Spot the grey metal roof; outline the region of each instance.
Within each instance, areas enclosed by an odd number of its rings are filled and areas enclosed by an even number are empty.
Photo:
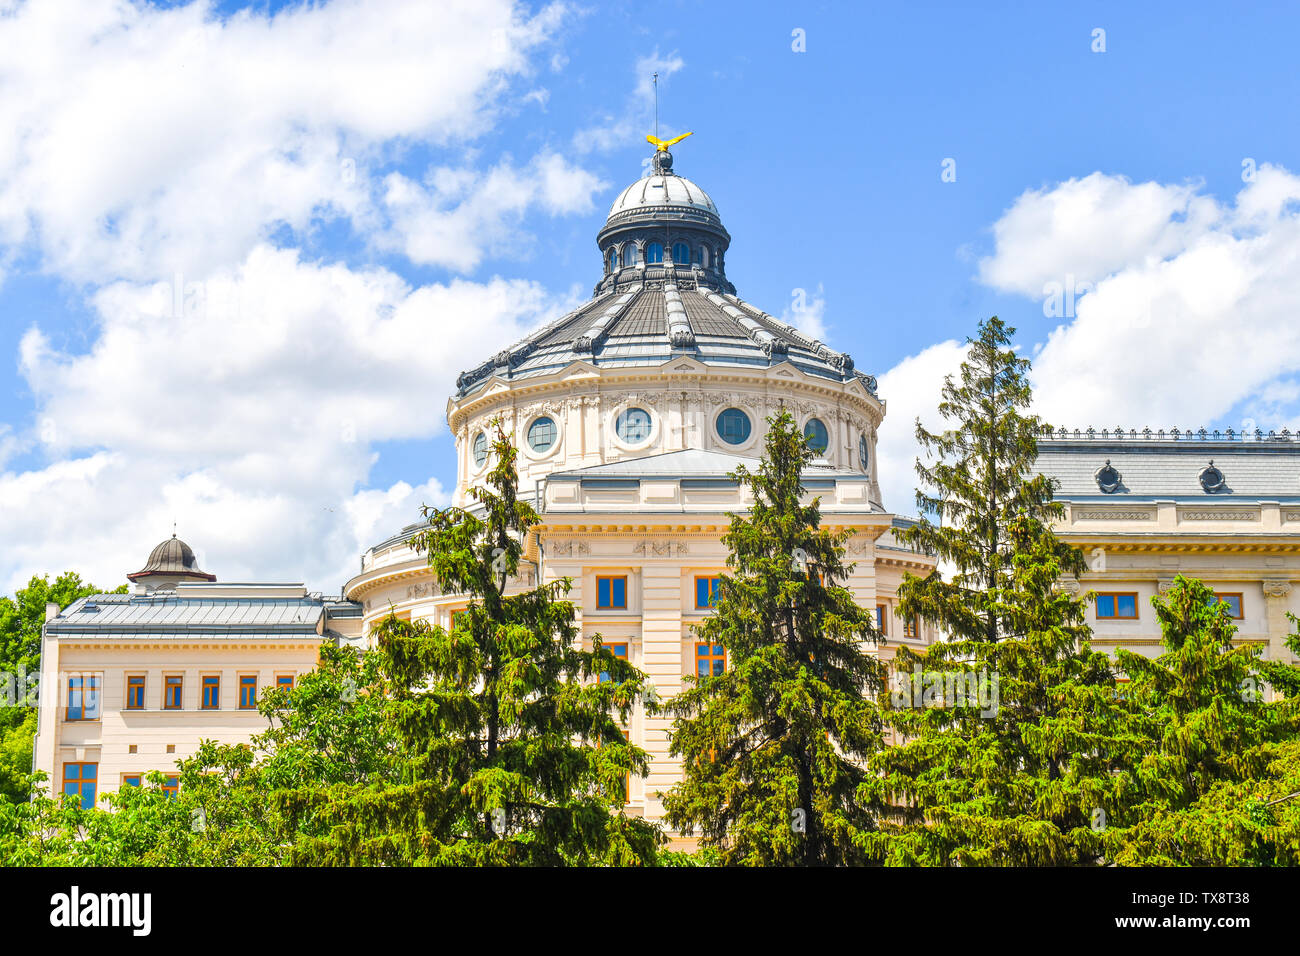
[[[226,596],[187,596],[183,587],[177,590],[125,595],[98,594],[79,599],[46,625],[53,636],[94,635],[119,638],[170,636],[179,639],[193,636],[276,637],[318,634],[325,616],[352,617],[360,615],[360,606],[337,598],[325,599],[313,594],[301,597],[232,595]]]
[[[1091,439],[1084,433],[1078,437],[1039,439],[1035,472],[1052,475],[1059,483],[1057,497],[1064,500],[1228,500],[1277,501],[1300,500],[1300,441],[1263,436],[1243,441],[1239,434],[1232,439],[1182,431],[1176,439],[1170,433],[1159,439],[1121,430],[1103,437],[1094,429]],[[1095,476],[1108,460],[1122,479],[1114,493],[1103,492]],[[1207,491],[1198,477],[1211,461],[1223,478],[1222,490]]]

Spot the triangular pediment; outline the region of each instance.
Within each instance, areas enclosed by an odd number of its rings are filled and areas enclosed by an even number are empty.
[[[672,373],[698,373],[708,371],[708,366],[689,356],[680,356],[670,360],[660,367],[662,371]]]

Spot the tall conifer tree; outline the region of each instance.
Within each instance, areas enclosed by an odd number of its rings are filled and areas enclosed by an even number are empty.
[[[408,622],[391,615],[376,628],[392,702],[389,709],[399,745],[400,784],[344,787],[297,795],[297,812],[313,811],[333,828],[328,838],[304,841],[294,859],[301,863],[420,865],[561,865],[595,863],[636,864],[653,862],[660,837],[653,825],[622,813],[629,775],[647,773],[646,752],[628,742],[622,730],[643,687],[645,675],[598,644],[592,652],[581,649],[572,604],[562,598],[572,585],[568,578],[509,593],[508,584],[517,575],[526,537],[540,518],[517,494],[516,451],[498,422],[486,484],[469,489],[478,507],[424,511],[430,526],[412,540],[427,557],[442,592],[466,594],[471,601],[450,630],[422,621]]]
[[[769,418],[764,456],[755,473],[741,467],[732,476],[750,488],[755,503],[747,514],[734,514],[724,541],[730,552],[714,614],[697,629],[698,640],[726,648],[725,672],[688,680],[688,687],[667,705],[676,718],[670,737],[671,752],[684,760],[684,781],[664,797],[668,822],[689,835],[699,831],[704,847],[718,850],[723,865],[826,865],[862,862],[865,858],[858,845],[872,821],[869,811],[856,800],[866,757],[881,745],[881,726],[875,696],[882,685],[880,664],[863,647],[877,638],[870,618],[842,585],[851,568],[842,563],[848,532],[833,533],[820,527],[819,498],[804,505],[801,475],[813,454],[787,410]]]

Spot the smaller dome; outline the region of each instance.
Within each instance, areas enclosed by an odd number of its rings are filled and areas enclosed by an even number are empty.
[[[713,223],[720,223],[717,207],[705,191],[689,179],[669,172],[653,174],[636,181],[623,190],[612,204],[607,221],[610,226],[626,219],[635,218],[660,211],[677,210],[687,210],[702,214]]]
[[[170,538],[165,540],[157,545],[151,552],[144,568],[126,576],[132,582],[157,575],[162,576],[166,575],[188,577],[198,580],[215,581],[216,575],[199,570],[192,548],[174,535]]]

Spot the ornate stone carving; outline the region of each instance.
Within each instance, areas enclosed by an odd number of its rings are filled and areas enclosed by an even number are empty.
[[[1195,512],[1184,512],[1179,516],[1185,520],[1259,520],[1260,512],[1244,511],[1197,511]]]
[[[408,598],[416,598],[426,596],[429,592],[429,587],[423,583],[414,583],[407,587],[407,594]]]
[[[1110,459],[1106,459],[1104,465],[1096,470],[1094,477],[1101,491],[1107,494],[1112,494],[1119,489],[1122,483],[1122,474],[1111,465]]]
[[[1278,599],[1286,597],[1292,589],[1291,583],[1287,580],[1275,579],[1272,579],[1263,581],[1263,590],[1266,597],[1271,598]]]
[[[1087,520],[1152,520],[1156,517],[1153,511],[1116,511],[1093,511],[1081,512],[1076,515],[1076,519]]]

